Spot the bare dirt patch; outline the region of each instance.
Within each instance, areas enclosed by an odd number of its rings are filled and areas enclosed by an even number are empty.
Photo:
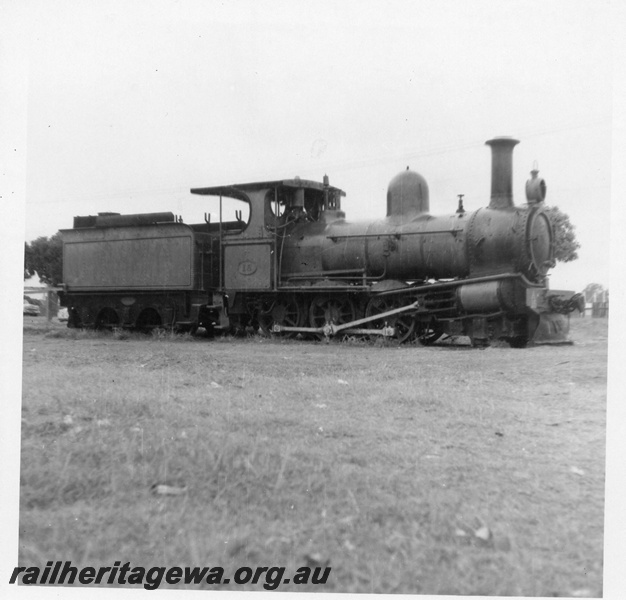
[[[584,592],[597,596],[602,592],[607,323],[599,319],[572,319],[573,346],[475,350],[467,348],[377,347],[363,344],[284,342],[261,338],[201,340],[188,338],[120,336],[69,332],[59,325],[25,323],[19,565],[45,565],[46,560],[70,560],[77,565],[111,565],[117,560],[140,566],[221,566],[231,574],[240,566],[282,565],[292,572],[315,556],[333,567],[325,591],[548,596]],[[176,496],[154,496],[151,486],[162,481],[186,491]],[[304,590],[289,583],[279,589]]]

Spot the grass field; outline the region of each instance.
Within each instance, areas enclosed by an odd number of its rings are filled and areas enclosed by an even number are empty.
[[[222,566],[228,574],[243,566],[284,566],[289,573],[304,565],[328,565],[333,569],[325,586],[282,584],[278,590],[527,596],[602,595],[607,329],[606,319],[572,319],[573,346],[515,349],[426,348],[228,338],[210,340],[166,336],[140,337],[70,331],[27,318],[24,333],[24,347],[19,564],[44,566],[46,561],[70,560],[77,566],[131,561],[133,566]],[[185,492],[175,496],[151,494],[151,485],[166,483]],[[261,585],[237,586],[230,584],[211,589],[263,589]]]

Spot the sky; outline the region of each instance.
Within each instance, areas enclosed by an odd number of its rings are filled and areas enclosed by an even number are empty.
[[[498,135],[512,135],[521,141],[514,154],[514,201],[524,203],[524,184],[535,161],[548,185],[547,203],[569,214],[581,246],[579,261],[553,269],[551,287],[580,290],[593,281],[609,287],[612,103],[612,15],[609,2],[394,1],[305,2],[301,1],[234,2],[165,0],[125,2],[63,1],[27,3],[17,17],[27,18],[26,145],[24,200],[26,242],[72,226],[72,216],[108,211],[127,213],[171,210],[189,222],[201,221],[205,212],[217,211],[205,198],[189,195],[189,188],[300,176],[318,181],[327,173],[331,183],[348,193],[343,206],[349,220],[384,218],[388,182],[408,165],[429,181],[432,214],[447,214],[455,210],[457,194],[464,194],[467,211],[489,204],[491,152],[483,142]]]

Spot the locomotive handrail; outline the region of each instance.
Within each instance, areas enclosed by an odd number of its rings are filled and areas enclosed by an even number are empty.
[[[66,291],[66,285],[62,285],[60,286],[32,287],[24,287],[23,289],[24,293],[39,293],[52,291],[55,292],[62,291]]]
[[[452,280],[447,282],[432,284],[422,284],[414,286],[381,292],[375,295],[381,296],[385,296],[404,293],[409,293],[417,291],[430,290],[451,287],[457,287],[462,285],[509,279],[520,278],[526,287],[544,287],[540,284],[536,284],[529,281],[523,274],[517,273],[506,273],[502,274],[472,278]]]
[[[535,287],[539,288],[544,287],[544,285],[540,283],[534,283],[527,279],[525,275],[521,273],[520,273],[516,275],[518,275],[524,284],[525,285],[529,287]]]
[[[385,268],[381,274],[368,276],[366,274],[366,269],[333,270],[317,272],[292,273],[283,275],[282,278],[286,280],[299,279],[318,279],[322,280],[334,276],[342,276],[341,281],[352,280],[362,280],[365,286],[367,282],[383,280],[386,277],[387,271],[386,265]],[[351,273],[358,275],[346,276]]]
[[[278,291],[284,292],[285,291],[297,291],[305,293],[328,292],[326,291],[336,292],[340,291],[353,293],[352,292],[370,291],[370,285],[362,285],[348,284],[346,285],[321,285],[309,286],[303,289],[302,285],[283,285],[279,286]]]
[[[303,272],[283,274],[283,278],[293,279],[300,278],[324,278],[330,275],[334,275],[349,274],[356,273],[361,274],[365,273],[365,269],[361,268],[357,269],[333,270],[318,272]]]
[[[447,321],[449,322],[457,320],[467,320],[477,318],[490,318],[507,314],[502,310],[486,313],[474,313],[461,315],[454,317],[437,317],[437,321]],[[428,312],[434,312],[433,310]]]
[[[222,242],[222,246],[238,246],[247,245],[272,244],[273,240],[266,238],[250,238],[246,239],[226,240],[225,238]]]
[[[383,232],[379,233],[354,234],[329,235],[325,238],[334,241],[338,239],[353,238],[366,238],[373,237],[377,238],[382,237],[395,237],[396,239],[400,239],[404,236],[417,235],[440,234],[448,233],[455,235],[464,231],[463,229],[447,229],[445,230],[417,231],[407,232],[391,232],[387,233]]]
[[[273,288],[275,291],[278,289],[279,279],[279,271],[278,248],[278,230],[276,227],[273,233],[274,246],[272,254],[273,256],[273,275],[272,280]],[[278,215],[279,206],[278,201],[278,190],[276,186],[274,189],[274,214]],[[267,224],[266,227],[267,230]]]
[[[220,191],[219,202],[219,246],[221,255],[219,259],[219,277],[218,281],[220,289],[223,289],[225,281],[224,274],[224,255],[223,246],[224,242],[223,235],[223,203],[222,194]]]

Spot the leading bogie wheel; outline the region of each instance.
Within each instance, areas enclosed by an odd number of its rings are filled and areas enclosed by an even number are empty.
[[[417,323],[416,330],[416,336],[421,345],[427,346],[433,344],[441,338],[444,334],[444,326],[434,319],[429,321],[422,321]]]

